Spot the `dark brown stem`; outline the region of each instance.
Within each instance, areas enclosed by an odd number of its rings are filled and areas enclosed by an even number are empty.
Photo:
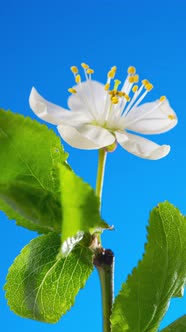
[[[114,255],[112,251],[110,249],[106,249],[106,250],[101,248],[97,253],[95,256],[94,260],[94,264],[97,268],[100,280],[101,287],[102,293],[102,301],[103,323],[103,332],[111,332],[111,325],[110,318],[112,310],[113,299],[114,287],[113,279],[114,267]]]

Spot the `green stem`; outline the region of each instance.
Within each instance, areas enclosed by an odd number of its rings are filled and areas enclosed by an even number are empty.
[[[94,263],[98,271],[99,275],[102,293],[102,302],[103,324],[103,332],[111,332],[111,325],[110,318],[112,310],[113,298],[114,286],[113,282],[114,258],[113,252],[110,250],[103,250],[100,252],[95,256]]]
[[[111,250],[106,250],[101,247],[101,238],[99,234],[98,237],[99,245],[95,254],[94,260],[94,264],[98,271],[100,282],[102,294],[102,304],[103,326],[103,332],[111,332],[111,327],[110,318],[112,309],[113,299],[114,288],[113,281],[113,276],[114,256]],[[100,207],[101,209],[101,204],[103,184],[105,167],[107,153],[104,148],[99,150],[98,166],[97,173],[96,190],[96,194],[100,200]]]
[[[102,195],[102,191],[103,185],[104,175],[106,159],[107,152],[103,149],[100,149],[99,151],[98,164],[97,173],[96,190],[96,194],[100,199],[100,203],[101,201]]]

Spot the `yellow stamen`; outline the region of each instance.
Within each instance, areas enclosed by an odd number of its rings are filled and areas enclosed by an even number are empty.
[[[113,90],[112,90],[108,92],[109,94],[109,95],[113,96],[117,95],[117,91]]]
[[[132,66],[128,67],[128,74],[133,74],[133,76],[136,72],[136,68]]]
[[[142,80],[142,84],[145,86],[150,83],[147,79],[143,79],[145,80]]]
[[[119,99],[118,98],[114,96],[114,97],[111,98],[111,100],[113,104],[117,104],[119,101]]]
[[[72,72],[72,73],[77,74],[78,72],[78,68],[75,66],[71,66],[71,68],[70,68]]]
[[[82,82],[81,81],[81,76],[78,74],[75,78],[75,82],[78,83]]]
[[[134,83],[134,79],[133,76],[130,76],[128,79],[128,80],[130,83]]]
[[[139,75],[135,74],[137,75],[134,75],[134,82],[137,83],[138,83],[139,79]]]
[[[150,83],[149,83],[145,85],[145,89],[148,91],[151,91],[153,89],[153,85]]]
[[[134,85],[136,86],[133,86],[132,90],[135,94],[136,93],[138,89],[138,85]]]
[[[125,92],[124,96],[128,103],[130,100],[130,98]]]
[[[139,80],[139,76],[137,75],[132,75],[134,76],[130,76],[128,79],[130,83],[137,83]]]
[[[166,96],[161,96],[160,98],[160,102],[164,102],[162,101],[166,100]]]
[[[125,95],[125,93],[121,91],[118,91],[117,94],[119,97],[124,97]]]
[[[111,71],[116,72],[117,68],[118,67],[114,66],[111,68]]]
[[[105,90],[108,91],[110,87],[110,85],[111,84],[107,83],[105,85]]]
[[[168,114],[168,118],[172,120],[176,119],[176,117],[175,116],[170,114],[169,116]]]
[[[141,81],[144,86],[150,83],[147,79],[144,79]]]
[[[112,80],[115,76],[115,72],[116,73],[114,70],[110,70],[107,75],[109,77],[107,78],[112,78]]]
[[[69,88],[68,91],[69,92],[73,94],[77,93],[77,91],[73,88]]]
[[[85,63],[81,63],[82,68],[87,69],[89,68],[89,65]]]
[[[88,69],[87,70],[87,74],[93,74],[94,72],[94,70],[90,68]]]

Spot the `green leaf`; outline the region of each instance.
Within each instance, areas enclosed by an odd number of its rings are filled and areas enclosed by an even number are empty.
[[[84,233],[89,233],[97,231],[99,232],[106,228],[110,227],[101,219],[99,210],[100,206],[99,198],[95,194],[94,190],[92,188],[73,172],[62,165],[60,167],[61,193],[61,200],[63,208],[62,236],[62,251],[65,257],[72,249],[75,244],[81,240]]]
[[[182,317],[178,319],[170,325],[165,328],[166,329],[161,330],[161,332],[185,332],[186,330],[186,315],[182,316]]]
[[[67,155],[64,152],[59,139],[53,131],[35,121],[17,114],[7,111],[0,110],[0,156],[1,160],[0,167],[0,207],[7,215],[11,219],[16,219],[17,224],[40,232],[47,232],[53,230],[58,232],[61,228],[61,221],[62,215],[58,180],[56,168],[58,163],[65,163]]]
[[[111,320],[113,328],[112,332],[153,332],[157,331],[159,325],[164,315],[168,308],[169,304],[171,298],[183,294],[183,290],[186,278],[186,220],[174,206],[167,202],[159,204],[151,213],[148,231],[148,243],[146,244],[144,256],[127,280],[115,301]]]
[[[32,184],[27,185],[27,183],[20,181],[12,181],[10,185],[0,184],[0,199],[6,202],[8,202],[10,206],[26,219],[32,221],[36,227],[36,230],[40,230],[43,226],[43,233],[54,230],[60,234],[61,229],[61,225],[58,220],[61,220],[61,207],[60,203],[56,198],[54,194],[48,191],[45,191],[40,187],[36,185]]]
[[[79,291],[84,285],[93,269],[92,258],[92,252],[87,248],[77,246],[67,258],[63,258],[58,254],[60,247],[60,236],[55,233],[50,233],[41,236],[33,240],[26,246],[15,260],[9,271],[5,288],[9,306],[15,313],[23,317],[51,323],[57,322],[61,317],[74,303],[75,297]]]

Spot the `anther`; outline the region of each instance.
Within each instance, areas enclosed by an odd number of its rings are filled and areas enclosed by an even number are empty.
[[[129,67],[128,68],[128,72],[127,70],[128,74],[130,74],[134,75],[136,72],[136,68],[132,66],[131,66]]]
[[[161,101],[159,102],[164,102],[162,101],[166,100],[166,96],[161,96],[159,100]]]
[[[128,103],[130,100],[130,98],[125,92],[124,97],[127,101]]]
[[[150,83],[149,83],[145,85],[145,89],[148,91],[151,91],[153,89],[153,85]]]
[[[133,86],[132,90],[134,94],[135,93],[138,91],[138,85],[134,85],[136,86]]]
[[[85,63],[81,63],[82,68],[87,69],[89,68],[89,65]]]
[[[117,94],[119,97],[124,97],[125,95],[125,93],[121,91],[118,91]]]
[[[113,104],[117,104],[119,101],[119,99],[118,98],[114,96],[114,97],[111,98],[111,100]]]
[[[77,93],[77,91],[73,88],[69,88],[68,91],[69,92],[73,94]]]
[[[173,120],[177,118],[175,116],[170,114],[169,116],[168,114],[168,118],[171,120]]]
[[[109,91],[108,94],[112,96],[116,96],[117,95],[117,91],[113,90]]]
[[[117,68],[118,67],[114,66],[111,68],[111,71],[116,72]]]
[[[139,79],[139,74],[138,76],[137,74],[133,76],[135,84],[136,83],[138,83]]]
[[[134,77],[132,76],[130,76],[129,75],[128,80],[130,83],[134,83]]]
[[[107,75],[109,77],[107,78],[112,78],[112,80],[115,76],[115,72],[116,73],[114,70],[110,70]]]
[[[134,76],[129,76],[128,80],[129,80],[130,83],[137,83],[139,80],[139,76],[137,75],[132,75]]]
[[[86,74],[93,74],[94,72],[94,70],[89,68],[89,70],[88,68],[86,72],[88,73]]]
[[[107,83],[105,85],[105,90],[108,91],[110,87],[110,85],[111,84]]]
[[[147,79],[143,79],[145,80],[142,80],[142,84],[145,86],[150,83]]]
[[[81,81],[81,77],[78,73],[78,75],[76,75],[75,80],[76,83],[80,83]]]
[[[77,74],[78,72],[78,68],[75,66],[71,66],[71,68],[70,68],[72,72],[72,73]]]

